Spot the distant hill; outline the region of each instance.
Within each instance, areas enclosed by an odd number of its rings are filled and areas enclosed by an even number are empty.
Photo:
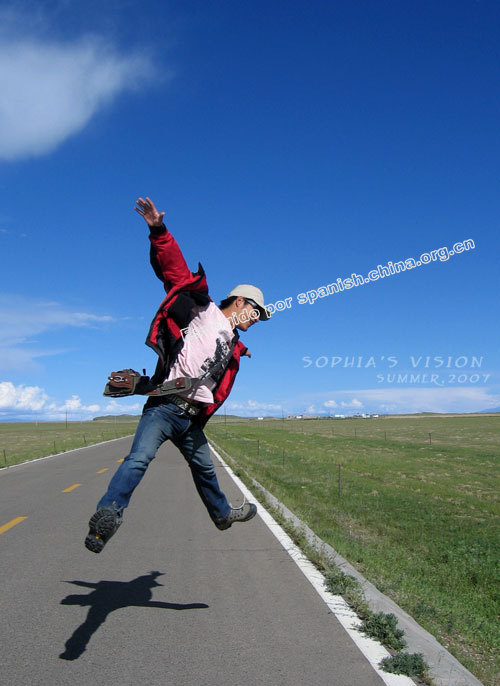
[[[500,407],[498,407],[496,408],[486,409],[479,412],[482,413],[500,413]]]
[[[134,421],[140,418],[141,415],[122,414],[124,415],[109,415],[96,417],[91,421],[100,421],[127,422]]]
[[[228,420],[243,419],[248,417],[243,417],[236,415],[230,414],[224,415],[224,413],[216,412],[218,413],[214,413],[213,417],[211,419],[212,422],[216,421],[220,421],[225,422],[223,421]]]

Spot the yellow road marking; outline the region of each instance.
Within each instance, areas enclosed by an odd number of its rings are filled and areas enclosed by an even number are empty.
[[[14,519],[2,526],[0,526],[0,535],[2,534],[19,523],[23,521],[28,518],[25,516],[21,516]]]
[[[100,474],[105,472],[109,469],[108,468],[104,468],[102,469],[97,471],[97,474]]]
[[[80,483],[76,483],[63,490],[62,493],[67,493],[72,491],[82,485]]]
[[[119,462],[119,463],[124,461],[124,458],[121,458],[116,461]]]

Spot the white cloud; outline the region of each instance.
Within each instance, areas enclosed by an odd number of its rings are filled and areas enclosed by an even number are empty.
[[[117,414],[122,414],[135,413],[143,408],[144,402],[138,402],[131,404],[125,404],[123,401],[119,402],[113,399],[109,401],[103,409],[106,412]]]
[[[0,410],[10,410],[34,412],[38,412],[48,404],[49,398],[45,392],[39,386],[25,386],[21,385],[16,387],[10,382],[0,382]]]
[[[230,401],[226,404],[227,410],[236,410],[243,411],[247,414],[254,415],[258,414],[261,410],[270,411],[281,411],[283,406],[271,403],[258,402],[250,399],[245,402]]]
[[[341,407],[346,408],[361,408],[363,407],[363,403],[354,397],[351,401],[341,401]]]
[[[6,370],[35,371],[39,367],[35,360],[43,356],[58,354],[61,350],[43,350],[39,346],[33,347],[31,340],[34,336],[57,329],[69,327],[94,327],[112,322],[114,318],[109,315],[96,315],[92,313],[80,312],[75,312],[60,303],[35,300],[21,296],[7,295],[0,295],[0,369]],[[26,344],[30,347],[20,347]]]
[[[65,403],[58,408],[59,411],[78,412],[88,412],[92,413],[99,412],[100,406],[96,404],[92,404],[87,406],[83,405],[78,395],[72,395],[70,399],[66,400]]]
[[[72,326],[79,327],[86,327],[114,321],[110,315],[96,315],[92,313],[80,312],[73,312],[59,302],[38,300],[15,295],[0,294],[0,341],[15,340],[19,341],[29,336],[36,335],[52,328]]]
[[[0,158],[11,160],[49,153],[68,138],[82,130],[96,113],[111,102],[124,91],[136,90],[139,85],[149,83],[154,72],[151,60],[143,55],[121,54],[106,41],[99,38],[82,38],[73,42],[50,42],[37,37],[16,36],[15,40],[4,35],[0,47]]]
[[[352,408],[358,410],[363,407],[366,412],[395,413],[417,413],[422,412],[451,413],[472,412],[479,411],[500,406],[500,395],[492,390],[485,387],[461,387],[435,388],[429,387],[419,388],[415,386],[403,388],[387,388],[333,391],[328,393],[312,394],[297,399],[294,405],[299,409],[301,400],[304,404],[309,403],[313,400],[327,406],[331,406],[326,403],[335,402],[343,408]],[[324,401],[325,396],[329,399]]]
[[[281,406],[276,404],[268,403],[257,402],[252,400],[248,400],[247,403],[249,408],[252,409],[281,409]]]
[[[389,413],[394,412],[400,413],[405,412],[473,412],[500,405],[500,397],[486,388],[472,388],[450,387],[448,388],[392,388],[368,390],[356,393],[364,400],[365,405],[378,406],[381,411]]]
[[[102,409],[98,404],[84,405],[79,396],[74,394],[63,403],[59,404],[49,397],[45,391],[38,386],[15,385],[9,381],[0,382],[0,415],[5,419],[12,417],[24,417],[29,419],[31,415],[36,415],[37,419],[63,419],[67,415],[76,414],[81,417],[88,418]]]
[[[26,373],[28,372],[32,374],[41,370],[41,365],[36,362],[38,358],[49,355],[56,354],[61,351],[44,351],[36,349],[27,349],[12,347],[13,343],[9,345],[3,344],[0,339],[0,370],[6,370]]]
[[[118,402],[112,398],[104,407],[96,403],[84,404],[78,394],[73,394],[63,402],[57,402],[46,393],[44,389],[38,386],[15,385],[9,381],[2,381],[0,385],[0,418],[5,421],[11,419],[36,420],[46,420],[63,421],[66,417],[70,419],[86,420],[98,415],[110,413],[115,414],[137,414],[142,408],[143,402],[130,403]]]
[[[313,404],[309,406],[306,410],[306,414],[318,414],[322,415],[326,414],[326,410],[322,408],[326,408],[330,410],[333,408],[338,408],[340,407],[344,409],[348,408],[359,409],[363,407],[363,403],[355,398],[353,398],[349,401],[339,400],[339,402],[333,399],[330,399],[322,403],[321,409],[317,409]]]

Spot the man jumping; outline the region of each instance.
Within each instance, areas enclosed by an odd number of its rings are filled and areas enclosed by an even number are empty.
[[[131,451],[110,481],[107,492],[98,503],[96,512],[90,519],[85,545],[92,552],[99,553],[121,524],[124,509],[129,503],[132,494],[161,445],[170,438],[188,462],[196,488],[215,526],[221,530],[227,529],[235,522],[245,522],[255,516],[257,509],[254,504],[245,502],[243,506],[235,508],[230,505],[219,486],[203,426],[228,396],[232,388],[241,356],[251,356],[250,352],[239,339],[237,330],[246,331],[258,321],[267,321],[271,314],[266,310],[262,291],[255,286],[244,284],[237,285],[217,307],[210,297],[204,271],[200,263],[195,274],[189,270],[177,243],[163,223],[164,212],[158,212],[152,201],[148,197],[137,199],[135,210],[144,218],[150,229],[151,263],[156,274],[164,284],[167,294],[152,322],[146,342],[160,356],[153,378],[141,377],[142,388],[149,396],[136,431]]]

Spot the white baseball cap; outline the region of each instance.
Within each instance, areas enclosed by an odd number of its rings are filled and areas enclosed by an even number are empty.
[[[257,307],[260,313],[260,321],[268,321],[271,317],[271,313],[265,308],[263,292],[258,288],[249,284],[239,284],[228,293],[227,298],[235,296],[240,296],[254,303]]]

